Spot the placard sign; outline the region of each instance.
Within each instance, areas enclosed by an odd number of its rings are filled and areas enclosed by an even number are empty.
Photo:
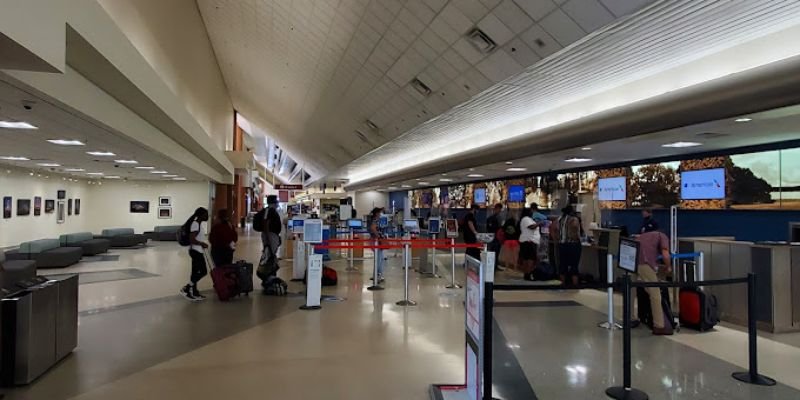
[[[318,219],[306,219],[303,224],[303,241],[307,243],[321,243],[323,240],[323,224],[322,220]]]
[[[306,308],[319,308],[321,300],[321,284],[323,264],[323,256],[320,254],[313,254],[308,257],[307,285],[306,300]]]
[[[639,242],[637,241],[624,238],[620,240],[619,251],[619,268],[632,273],[637,273],[638,264]]]
[[[480,309],[481,305],[480,294],[480,281],[479,272],[472,268],[468,261],[468,265],[466,277],[466,297],[465,301],[466,311],[466,323],[467,331],[472,337],[473,341],[480,342]]]

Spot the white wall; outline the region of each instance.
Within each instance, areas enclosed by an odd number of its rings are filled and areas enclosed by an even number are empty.
[[[369,213],[374,207],[384,207],[388,208],[390,206],[388,193],[373,191],[363,191],[361,192],[356,192],[352,194],[354,206],[358,212],[359,216]]]
[[[90,185],[86,210],[91,217],[87,224],[89,230],[98,233],[105,228],[134,228],[137,233],[151,230],[158,225],[179,225],[184,223],[197,207],[204,207],[209,208],[210,198],[209,182],[189,182],[109,181],[105,180],[102,186]],[[173,219],[158,219],[158,196],[171,196]],[[130,201],[150,201],[150,212],[146,214],[130,213]]]
[[[31,176],[28,171],[16,169],[0,168],[0,197],[12,196],[12,218],[4,220],[0,213],[0,248],[15,246],[22,242],[32,240],[44,238],[56,238],[61,234],[66,233],[86,231],[88,218],[87,213],[91,206],[87,193],[89,185],[85,182],[71,182],[63,180],[60,176],[44,174]],[[57,200],[57,190],[66,190],[66,198],[81,199],[81,215],[66,216],[64,224],[57,224],[56,219],[56,213],[45,214],[44,209],[45,199]],[[31,199],[31,214],[27,216],[17,216],[17,199]],[[42,196],[42,211],[40,216],[33,216],[33,201],[35,196]]]
[[[210,199],[210,188],[208,182],[179,182],[115,181],[104,180],[101,185],[89,184],[85,181],[75,182],[68,181],[59,176],[44,174],[31,176],[28,171],[16,169],[0,168],[0,197],[12,196],[13,213],[11,219],[3,219],[0,213],[0,248],[14,247],[25,241],[47,238],[58,238],[60,234],[89,231],[98,234],[105,228],[134,228],[137,233],[151,230],[158,225],[181,225],[197,207],[209,207]],[[56,200],[58,190],[66,190],[66,199],[81,199],[81,215],[66,216],[63,224],[56,223],[56,213],[46,214],[44,210],[45,200],[50,199]],[[173,215],[173,219],[158,219],[158,196],[171,196]],[[128,211],[132,200],[150,201],[150,214],[133,214]],[[31,216],[16,216],[16,199],[31,199]],[[42,212],[40,216],[33,216],[33,196],[42,196]]]
[[[229,151],[232,147],[233,127],[233,107],[200,13],[194,0],[139,0],[133,1],[97,0],[142,55],[157,72],[172,91],[185,102],[186,108],[208,134],[220,149]]]

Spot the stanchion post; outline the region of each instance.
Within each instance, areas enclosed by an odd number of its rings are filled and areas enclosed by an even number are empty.
[[[355,236],[354,232],[354,228],[350,227],[349,229],[350,233],[349,234],[349,238],[351,241],[351,248],[348,251],[349,267],[348,265],[347,271],[351,271],[355,270],[354,265],[354,250],[353,246],[356,244],[351,240],[354,240]]]
[[[749,272],[747,285],[748,297],[748,329],[749,371],[739,372],[732,373],[733,378],[739,381],[756,385],[765,386],[773,386],[777,383],[775,380],[758,373],[757,339],[756,294],[756,275]]]
[[[649,396],[643,391],[633,388],[631,384],[631,284],[630,275],[626,272],[623,278],[623,376],[623,386],[610,387],[606,389],[606,394],[611,398],[619,400],[648,400]]]
[[[456,273],[455,252],[455,240],[456,239],[452,238],[450,243],[451,247],[451,284],[446,286],[446,288],[451,289],[459,289],[463,287],[456,282],[455,273]]]
[[[410,252],[410,244],[405,243],[403,248],[404,256],[404,300],[395,303],[400,306],[415,306],[418,304],[416,302],[409,300],[409,271],[410,267],[409,262],[410,257],[408,256]]]
[[[432,274],[433,276],[438,278],[439,277],[437,268],[436,259],[436,254],[437,244],[438,234],[433,234],[433,245],[431,249],[431,268]]]
[[[613,287],[609,286],[607,290],[607,321],[598,324],[599,327],[610,330],[621,329],[621,325],[615,322],[614,317]],[[613,282],[613,261],[614,256],[611,254],[607,254],[607,283],[611,285]]]
[[[374,244],[375,248],[373,248],[373,257],[374,261],[373,272],[373,284],[366,289],[372,291],[379,291],[385,289],[380,285],[378,273],[378,268],[379,258],[378,251],[379,241],[375,239]]]

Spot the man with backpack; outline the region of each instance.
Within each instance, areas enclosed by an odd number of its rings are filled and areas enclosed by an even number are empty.
[[[206,257],[204,253],[209,246],[205,240],[205,228],[204,224],[209,218],[209,213],[207,209],[201,207],[196,209],[192,215],[182,226],[178,234],[178,241],[180,245],[189,247],[189,253],[191,260],[191,272],[188,284],[180,289],[180,294],[189,300],[195,302],[205,300],[206,297],[199,292],[198,287],[198,283],[207,273]]]
[[[282,229],[282,219],[277,211],[278,201],[277,195],[269,195],[267,198],[267,207],[258,212],[254,217],[253,222],[253,229],[261,233],[263,250],[257,271],[257,275],[262,281],[262,287],[266,295],[285,295],[288,287],[285,281],[277,277],[277,272],[279,268],[277,253],[278,248],[281,244],[280,234]]]

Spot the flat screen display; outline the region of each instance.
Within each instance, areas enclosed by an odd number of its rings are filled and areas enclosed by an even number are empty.
[[[440,219],[438,218],[430,218],[429,221],[429,233],[434,234],[438,234],[440,231]]]
[[[404,229],[407,231],[418,232],[419,230],[419,225],[418,220],[414,219],[405,219],[403,225]]]
[[[636,273],[638,265],[638,260],[639,244],[637,241],[628,239],[621,239],[619,249],[619,268],[620,268],[629,272]]]
[[[362,228],[363,226],[363,221],[360,219],[349,219],[348,222],[348,227],[353,228]]]
[[[474,203],[477,204],[482,205],[486,203],[486,189],[484,188],[477,188],[479,189],[474,189],[473,196]]]
[[[525,201],[525,195],[524,186],[520,185],[513,185],[509,187],[508,198],[508,202],[517,202],[517,203]]]
[[[681,199],[686,200],[699,200],[724,199],[726,194],[725,185],[725,168],[719,168],[717,169],[711,169],[692,171],[685,171],[681,173]]]
[[[626,201],[626,177],[613,177],[611,178],[603,178],[598,180],[598,199],[601,201]]]

